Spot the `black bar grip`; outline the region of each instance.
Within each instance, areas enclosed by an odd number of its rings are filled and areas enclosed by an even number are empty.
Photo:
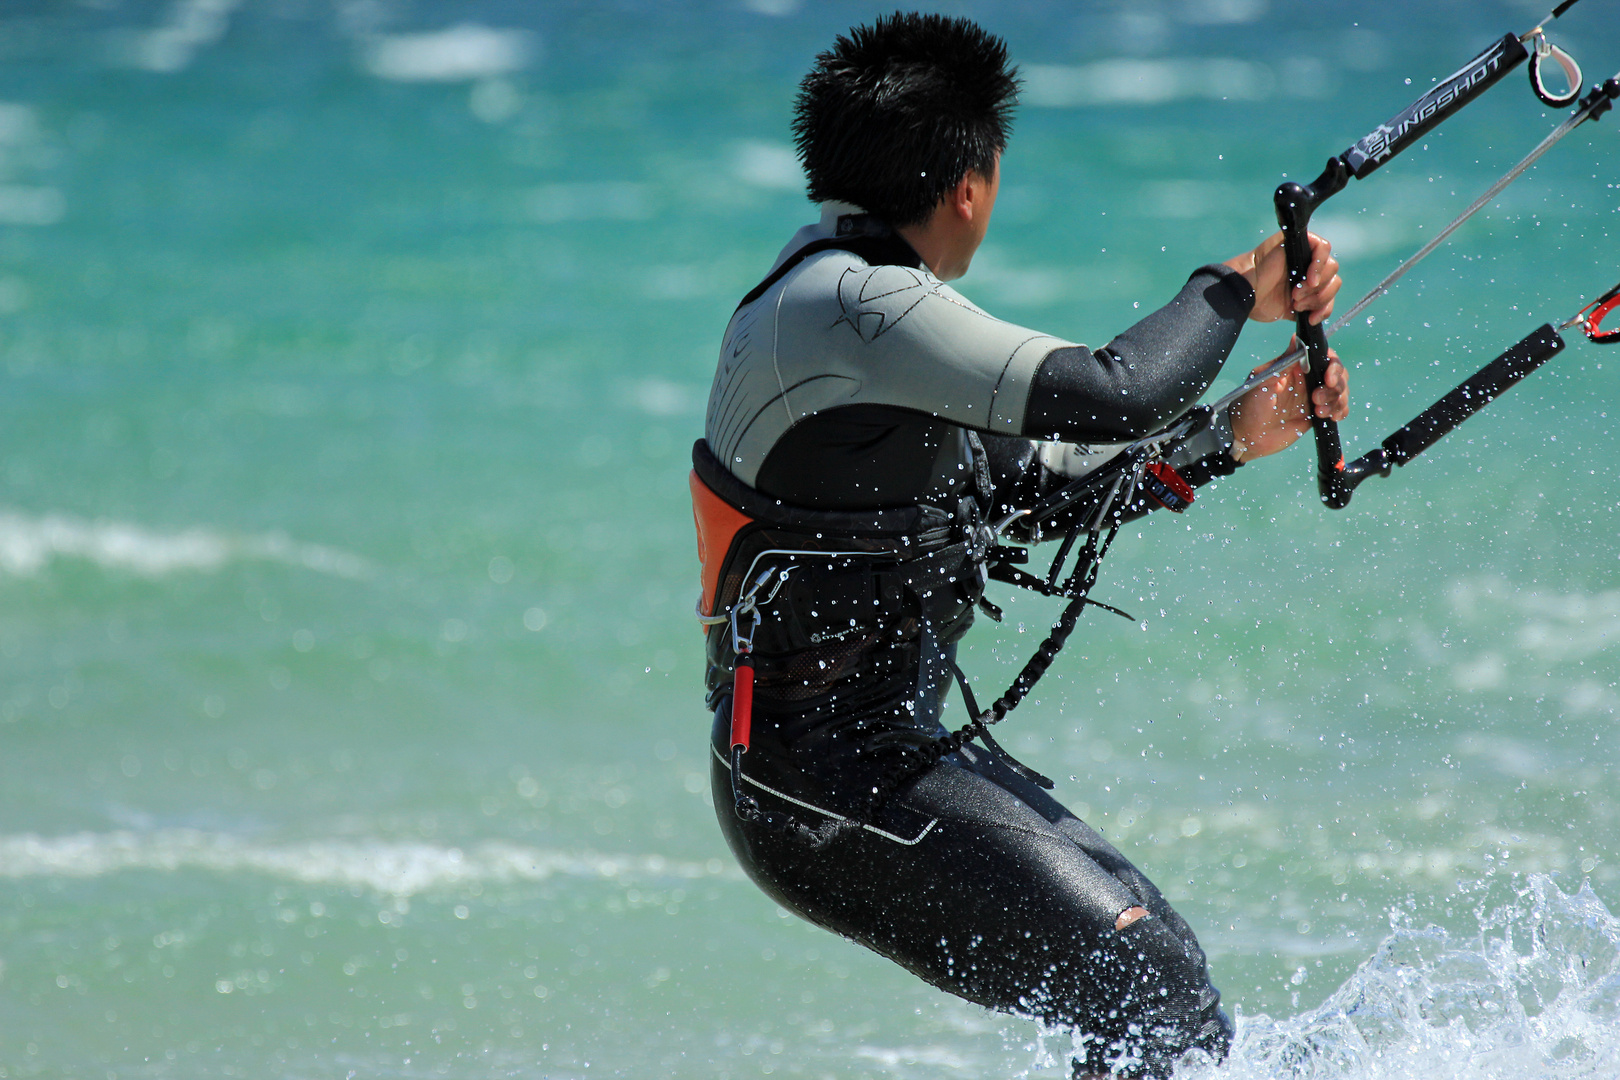
[[[1344,476],[1345,464],[1337,421],[1316,416],[1309,396],[1323,386],[1328,359],[1328,348],[1325,334],[1319,325],[1308,325],[1308,315],[1298,317],[1298,334],[1306,346],[1309,367],[1306,372],[1307,398],[1306,408],[1312,411],[1311,419],[1314,431],[1318,471],[1318,486],[1320,499],[1329,509],[1341,509],[1349,503],[1354,486],[1347,483]]]
[[[1315,416],[1308,396],[1323,385],[1328,362],[1328,347],[1325,332],[1321,326],[1311,322],[1309,313],[1296,316],[1297,336],[1306,349],[1307,410],[1311,410],[1317,452],[1319,494],[1324,504],[1333,509],[1343,508],[1350,501],[1353,485],[1346,482],[1341,443],[1336,421]],[[1274,204],[1279,225],[1283,233],[1283,247],[1288,270],[1290,288],[1306,281],[1311,259],[1308,224],[1315,209],[1345,186],[1349,178],[1347,165],[1342,158],[1331,158],[1320,176],[1308,186],[1291,181],[1280,185],[1274,194]]]
[[[1391,464],[1404,465],[1565,348],[1565,342],[1551,324],[1544,324],[1445,395],[1407,424],[1383,441],[1382,445]]]
[[[1346,482],[1352,489],[1372,475],[1388,476],[1394,466],[1407,463],[1565,348],[1565,342],[1551,324],[1544,324],[1451,391],[1372,450],[1348,465],[1345,471]]]
[[[1397,115],[1352,145],[1342,156],[1352,175],[1358,179],[1364,178],[1390,159],[1406,149],[1435,126],[1493,85],[1527,58],[1528,50],[1516,35],[1510,33],[1494,43],[1455,73],[1443,80]]]

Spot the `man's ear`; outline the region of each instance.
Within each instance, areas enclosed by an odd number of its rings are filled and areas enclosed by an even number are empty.
[[[982,201],[983,189],[982,180],[970,169],[946,196],[945,202],[956,217],[965,222],[972,220]]]

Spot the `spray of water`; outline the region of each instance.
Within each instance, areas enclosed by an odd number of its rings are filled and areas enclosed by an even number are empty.
[[[1194,1080],[1307,1079],[1378,1080],[1456,1078],[1475,1080],[1610,1078],[1620,1074],[1620,922],[1586,884],[1566,894],[1548,877],[1537,875],[1522,881],[1509,901],[1478,912],[1478,932],[1462,937],[1438,926],[1398,925],[1368,960],[1317,1008],[1287,1019],[1241,1016],[1231,1058],[1223,1067],[1189,1062],[1176,1076]]]

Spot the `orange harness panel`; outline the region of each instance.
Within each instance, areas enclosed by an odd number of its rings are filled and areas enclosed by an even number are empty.
[[[738,532],[753,520],[717,496],[693,470],[689,475],[702,584],[701,610],[706,615],[712,615],[722,565]]]

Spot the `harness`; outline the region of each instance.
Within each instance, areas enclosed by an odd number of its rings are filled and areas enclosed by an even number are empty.
[[[1028,695],[1062,649],[1087,604],[1133,619],[1121,610],[1088,598],[1103,560],[1125,516],[1155,503],[1179,512],[1193,501],[1193,489],[1152,451],[1124,454],[1037,504],[991,523],[986,516],[992,494],[988,462],[976,433],[969,432],[977,494],[959,499],[953,512],[930,505],[863,511],[826,511],[793,506],[750,489],[727,470],[702,439],[694,445],[690,480],[703,586],[696,612],[706,634],[711,706],[729,698],[731,782],[736,815],[822,847],[834,833],[810,828],[788,815],[767,813],[742,786],[742,759],[749,749],[757,669],[763,663],[781,687],[833,656],[859,655],[861,646],[915,645],[923,663],[948,663],[971,718],[966,726],[919,746],[875,784],[865,811],[867,821],[936,762],[977,738],[990,753],[1031,782],[1050,790],[1054,782],[1012,758],[988,732]],[[983,597],[988,580],[998,580],[1069,601],[1048,635],[1006,691],[982,711],[963,672],[942,651],[966,632],[976,607],[999,622],[1001,611]],[[1086,510],[1062,531],[1063,540],[1047,574],[1040,578],[1019,568],[1029,557],[1027,547],[1001,542],[1015,522],[1039,540],[1042,526],[1078,504]],[[1062,572],[1083,533],[1085,539],[1066,578]],[[931,682],[919,674],[919,694]]]
[[[995,505],[989,462],[977,433],[966,433],[973,460],[973,492],[948,508],[927,504],[865,511],[827,511],[795,506],[762,494],[737,480],[702,439],[694,445],[691,486],[703,587],[696,611],[707,637],[709,704],[716,708],[729,697],[731,778],[735,811],[740,818],[793,834],[819,848],[833,834],[811,829],[787,815],[767,813],[743,788],[741,762],[750,745],[755,685],[769,685],[775,696],[791,698],[797,684],[824,675],[828,664],[848,664],[856,692],[838,695],[843,706],[859,696],[862,657],[896,645],[919,652],[918,700],[947,663],[971,717],[964,727],[915,747],[874,785],[865,810],[867,821],[932,765],[974,739],[1024,779],[1050,790],[1054,782],[1012,758],[988,732],[1028,695],[1060,652],[1088,604],[1135,621],[1128,613],[1089,598],[1103,560],[1124,518],[1159,505],[1179,512],[1193,502],[1193,488],[1163,459],[1170,446],[1145,439],[1033,505],[992,521]],[[1069,601],[1049,633],[1007,690],[982,711],[965,675],[943,651],[967,632],[976,608],[997,622],[1003,613],[983,595],[990,579]],[[738,306],[753,302],[810,256],[825,250],[848,250],[872,264],[920,265],[915,252],[886,223],[859,213],[838,218],[835,236],[810,242],[787,257]],[[1027,572],[1028,546],[1004,541],[1013,527],[1030,542],[1061,535],[1062,544],[1044,577]],[[1191,412],[1182,430],[1191,432],[1211,411]]]

